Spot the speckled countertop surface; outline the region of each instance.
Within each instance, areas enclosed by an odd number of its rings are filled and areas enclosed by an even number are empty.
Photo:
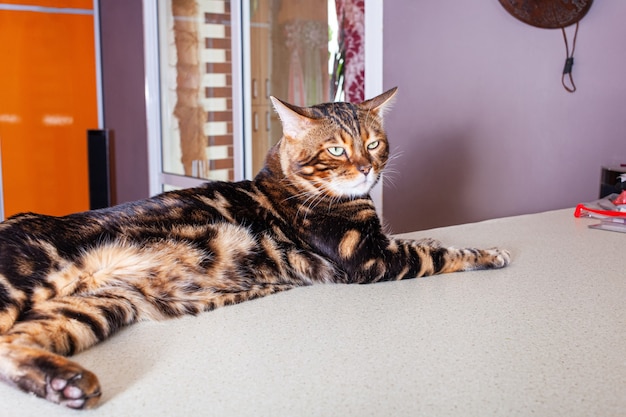
[[[98,409],[77,413],[24,394],[0,383],[0,416],[141,416],[360,416],[625,416],[626,408],[626,234],[587,229],[594,220],[573,218],[573,210],[557,211],[444,228],[404,235],[414,237],[435,237],[452,246],[504,246],[513,252],[513,265],[503,270],[460,273],[417,280],[363,286],[331,285],[302,288],[204,314],[198,317],[132,326],[106,342],[77,356],[76,360],[99,375],[105,395]]]

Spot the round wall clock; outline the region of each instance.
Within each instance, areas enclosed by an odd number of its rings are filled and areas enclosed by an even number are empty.
[[[593,0],[499,0],[503,7],[512,15],[523,22],[537,27],[551,29],[563,28],[571,25],[579,21],[588,11],[591,6]]]

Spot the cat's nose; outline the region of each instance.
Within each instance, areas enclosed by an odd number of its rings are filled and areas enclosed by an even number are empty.
[[[367,175],[368,175],[372,167],[371,164],[366,164],[368,165],[359,165],[357,168],[362,174]]]

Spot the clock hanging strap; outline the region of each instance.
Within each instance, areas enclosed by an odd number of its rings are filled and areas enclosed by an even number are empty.
[[[574,35],[572,42],[572,49],[570,54],[568,41],[567,34],[564,27],[561,28],[564,40],[566,51],[566,59],[562,75],[562,85],[568,92],[572,93],[576,91],[576,87],[573,78],[572,72],[574,61],[574,53],[576,45],[579,23],[576,21]],[[567,77],[569,80],[569,85],[565,82]]]

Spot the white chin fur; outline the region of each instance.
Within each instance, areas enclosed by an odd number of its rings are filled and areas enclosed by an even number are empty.
[[[367,176],[360,176],[353,180],[334,180],[329,187],[333,193],[348,197],[355,197],[364,196],[370,192],[376,181],[376,175],[372,169]]]

